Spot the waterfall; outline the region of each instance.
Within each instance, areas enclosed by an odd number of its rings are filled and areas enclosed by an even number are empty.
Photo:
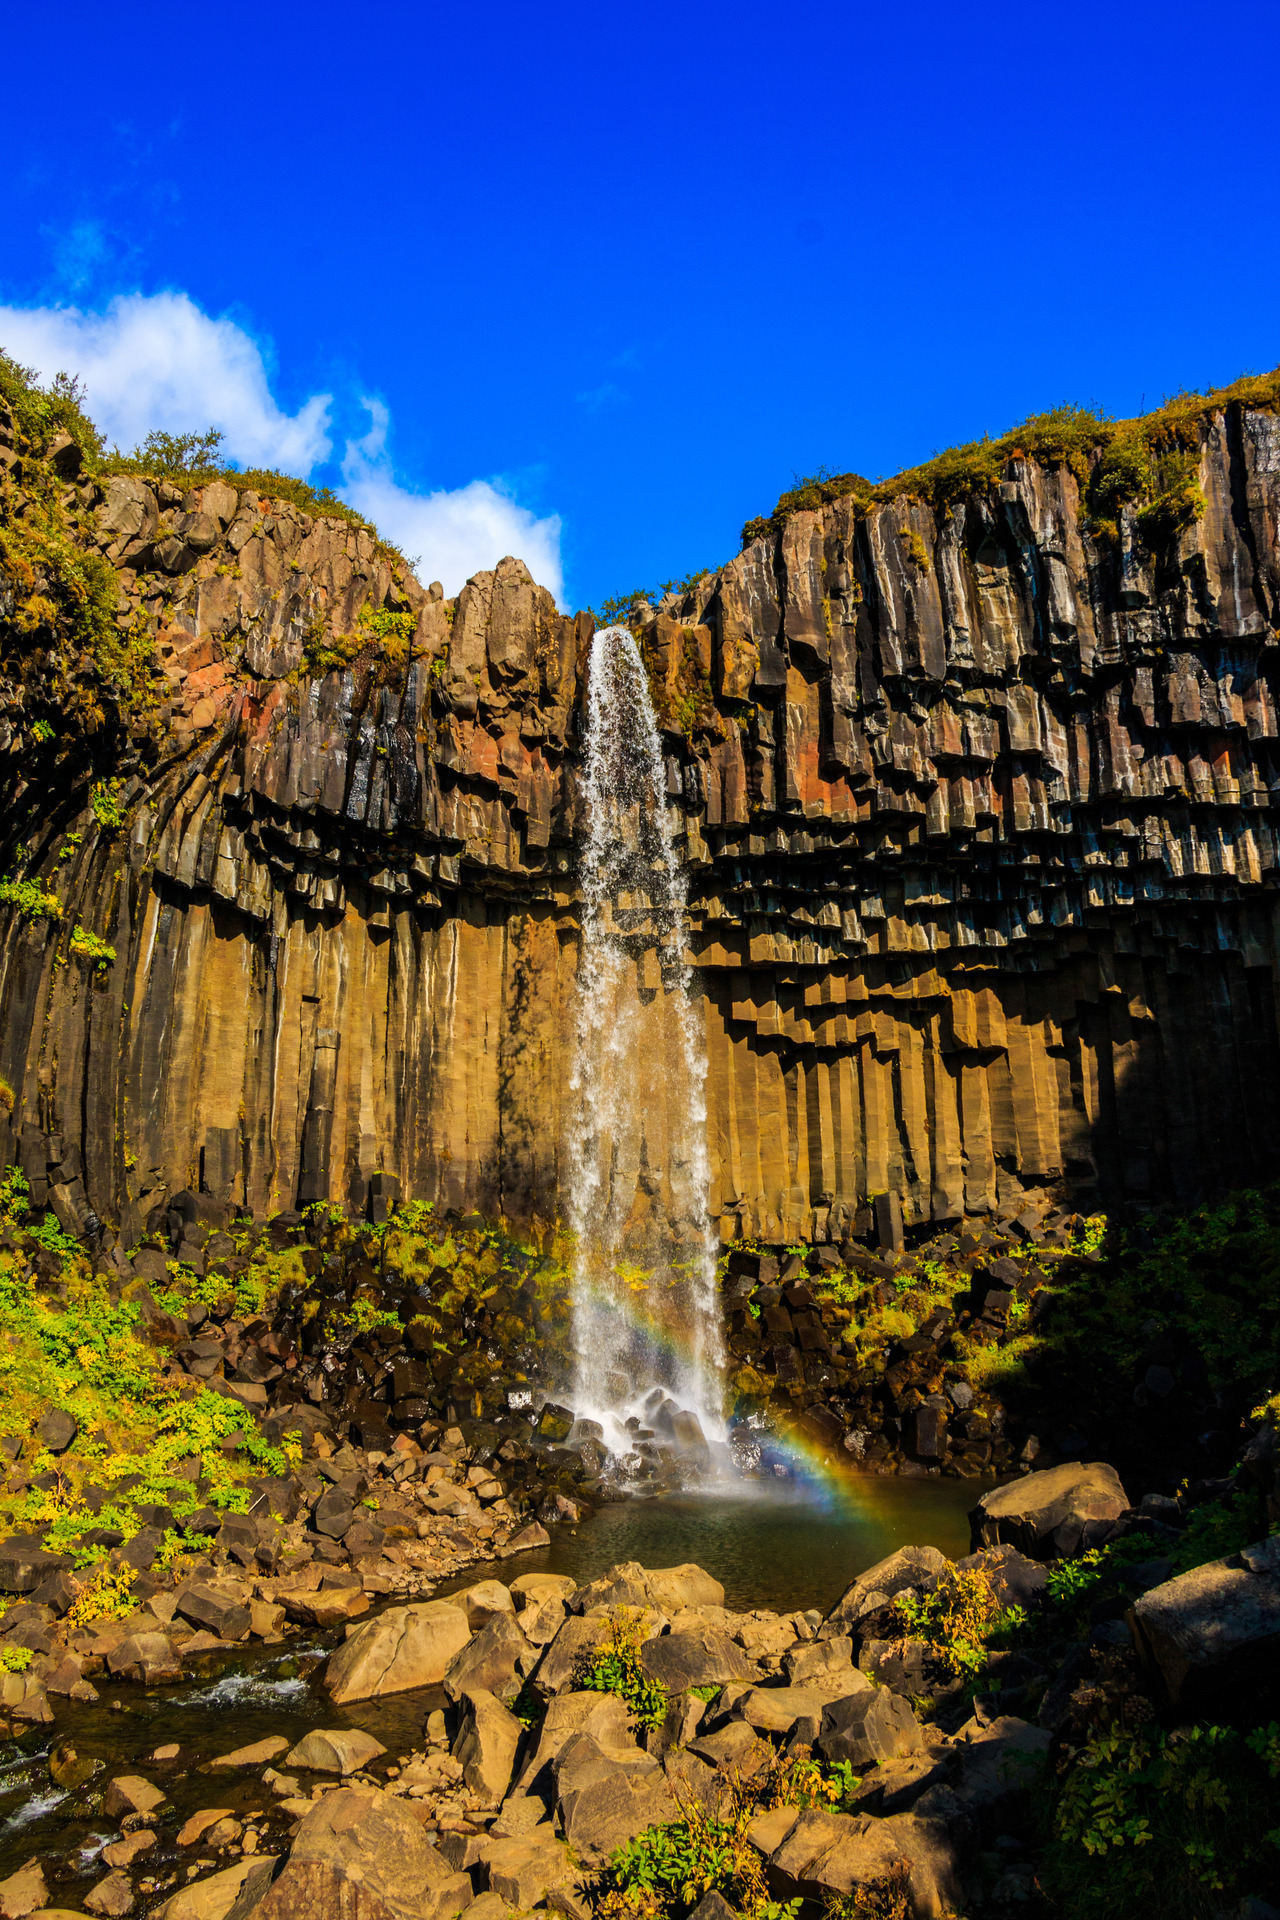
[[[655,1426],[658,1442],[675,1443],[694,1458],[723,1438],[723,1342],[716,1292],[716,1248],[708,1211],[709,1164],[706,1141],[706,1056],[686,958],[687,883],[666,807],[663,755],[641,656],[629,631],[613,626],[594,635],[589,665],[581,850],[582,946],[578,980],[566,1207],[574,1240],[572,1299],[576,1359],[575,1412],[600,1424],[606,1446],[635,1467],[635,1430]]]

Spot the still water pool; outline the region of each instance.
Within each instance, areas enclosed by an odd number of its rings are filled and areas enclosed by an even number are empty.
[[[991,1482],[858,1476],[816,1489],[796,1480],[745,1482],[731,1496],[719,1491],[630,1501],[605,1507],[573,1533],[561,1527],[548,1550],[521,1557],[520,1570],[571,1574],[583,1583],[619,1561],[634,1560],[653,1567],[695,1562],[723,1583],[729,1609],[829,1610],[857,1574],[905,1544],[933,1544],[953,1559],[969,1552],[968,1513]]]

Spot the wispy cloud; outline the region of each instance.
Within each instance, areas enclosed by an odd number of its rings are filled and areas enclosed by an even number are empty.
[[[331,393],[314,394],[292,415],[274,400],[261,345],[235,320],[210,317],[184,292],[118,295],[101,313],[70,306],[0,307],[0,347],[47,379],[62,369],[81,376],[90,413],[110,441],[129,450],[154,429],[177,432],[219,428],[228,457],[238,465],[274,467],[308,479],[333,453]],[[346,441],[339,492],[409,554],[418,556],[422,579],[438,578],[451,595],[473,574],[509,554],[523,558],[535,578],[560,598],[563,584],[559,516],[539,517],[516,501],[510,484],[500,477],[478,478],[452,491],[415,492],[398,483],[386,448],[390,416],[379,401],[364,400],[373,421],[367,434]],[[95,255],[100,235],[88,229],[71,245],[83,262]]]
[[[331,395],[314,395],[293,415],[286,414],[272,398],[260,347],[243,329],[228,319],[207,316],[185,293],[119,295],[101,314],[70,307],[0,308],[0,346],[46,378],[62,369],[78,374],[85,384],[89,410],[110,441],[131,449],[153,428],[182,432],[214,426],[223,432],[226,453],[238,463],[284,467],[304,477],[332,451],[328,428]]]
[[[597,387],[579,392],[575,396],[576,401],[589,413],[597,413],[607,406],[617,404],[627,399],[626,391],[613,382],[606,382]]]
[[[456,593],[471,573],[492,567],[499,558],[512,554],[524,560],[535,579],[560,600],[563,586],[560,546],[561,522],[558,514],[540,518],[515,500],[501,478],[476,479],[455,490],[417,493],[398,485],[386,450],[389,412],[379,400],[366,398],[363,402],[371,417],[371,429],[361,438],[347,441],[342,467],[344,496],[411,556],[418,556],[418,572],[422,580],[439,579],[449,595]]]

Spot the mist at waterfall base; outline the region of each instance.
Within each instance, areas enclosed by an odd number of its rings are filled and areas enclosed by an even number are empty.
[[[666,802],[666,768],[642,659],[632,634],[615,626],[594,635],[589,662],[580,861],[582,925],[568,1147],[567,1211],[574,1242],[572,1301],[575,1360],[573,1444],[606,1451],[618,1476],[631,1481],[733,1470],[724,1417],[724,1353],[716,1287],[716,1244],[708,1212],[709,1169],[706,1145],[706,1060],[687,956],[687,883]]]

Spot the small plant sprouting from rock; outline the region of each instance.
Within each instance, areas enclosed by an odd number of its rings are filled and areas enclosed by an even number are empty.
[[[655,1729],[662,1724],[667,1708],[667,1690],[661,1682],[650,1678],[641,1666],[642,1616],[620,1607],[609,1621],[607,1637],[584,1662],[577,1684],[584,1690],[612,1693],[623,1699],[641,1727]]]

